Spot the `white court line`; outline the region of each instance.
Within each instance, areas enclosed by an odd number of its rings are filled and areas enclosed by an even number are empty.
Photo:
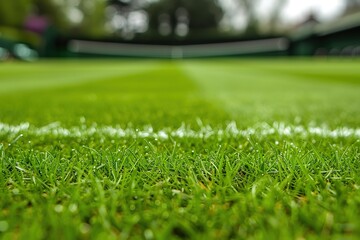
[[[223,128],[215,128],[208,125],[199,125],[198,130],[194,130],[190,126],[183,124],[178,128],[165,128],[155,131],[150,125],[139,128],[133,128],[131,127],[123,128],[119,126],[98,126],[96,123],[89,126],[83,124],[67,128],[61,126],[58,121],[42,127],[36,127],[26,122],[18,125],[11,125],[0,122],[0,136],[17,136],[20,134],[26,134],[32,136],[46,136],[63,137],[84,138],[92,136],[96,136],[114,138],[152,138],[165,140],[171,138],[194,138],[205,139],[213,137],[226,138],[246,137],[289,136],[296,136],[305,137],[314,136],[334,138],[360,138],[360,128],[341,127],[332,129],[326,126],[312,126],[290,125],[280,122],[276,122],[271,125],[264,123],[254,125],[256,126],[240,129],[235,122],[231,122]]]

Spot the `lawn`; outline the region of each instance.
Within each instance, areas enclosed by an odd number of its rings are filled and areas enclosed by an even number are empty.
[[[360,237],[360,72],[359,60],[341,59],[281,59],[231,59],[174,61],[146,60],[41,61],[32,63],[10,62],[0,64],[0,239],[317,239],[354,239]]]

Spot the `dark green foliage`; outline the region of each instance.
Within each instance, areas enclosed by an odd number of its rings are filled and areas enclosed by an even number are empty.
[[[170,1],[162,0],[149,5],[147,9],[150,17],[150,27],[157,29],[159,25],[159,16],[162,14],[168,14],[170,17],[170,21],[172,29],[175,29],[177,22],[177,11],[181,8],[186,9],[188,14],[189,20],[189,25],[190,31],[204,30],[209,29],[213,29],[217,28],[223,15],[223,11],[219,4],[216,0],[200,0],[196,1],[186,0],[182,0]]]

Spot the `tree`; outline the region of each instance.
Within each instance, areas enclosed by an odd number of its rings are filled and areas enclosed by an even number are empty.
[[[79,5],[77,9],[82,13],[82,20],[78,23],[77,24],[77,29],[79,29],[82,34],[92,36],[100,36],[105,34],[105,28],[104,30],[105,20],[105,9],[106,5],[105,1],[101,0],[81,0]],[[69,1],[72,2],[71,0]]]
[[[146,9],[149,15],[149,25],[151,29],[158,29],[161,34],[166,35],[171,34],[184,35],[188,32],[206,29],[217,29],[220,21],[223,15],[223,11],[217,0],[175,0],[171,1],[167,0],[160,0],[149,5]]]
[[[65,16],[66,16],[66,12],[64,11],[65,7],[65,4],[63,5],[56,4],[55,1],[51,0],[32,0],[31,3],[32,7],[31,11],[27,13],[27,15],[32,14],[37,14],[43,16],[44,16],[49,20],[51,24],[61,31],[65,31],[69,29],[71,26],[70,22],[68,20]]]
[[[17,0],[15,1],[0,1],[0,25],[12,27],[21,27],[23,24],[27,15],[27,14],[31,8],[31,1],[25,0]]]
[[[129,40],[135,37],[136,34],[146,32],[148,28],[148,14],[142,9],[148,4],[148,0],[134,0],[130,1],[124,0],[109,0],[107,4],[106,13],[106,30],[110,33],[115,36],[119,36],[125,39]]]
[[[287,2],[287,0],[276,0],[276,1],[272,10],[272,12],[270,16],[269,25],[270,31],[273,32],[279,31],[277,30],[280,20],[281,11],[282,11]]]
[[[102,0],[77,0],[79,1],[69,0],[58,1],[52,0],[15,0],[13,1],[0,1],[0,25],[8,26],[9,27],[22,28],[26,19],[29,15],[36,14],[46,17],[53,26],[61,32],[67,33],[75,28],[77,33],[85,35],[98,35],[104,33],[105,7],[105,2]]]
[[[258,24],[259,19],[258,21],[259,16],[257,16],[256,11],[256,7],[258,4],[259,0],[241,0],[241,4],[242,6],[245,10],[247,14],[247,24],[246,33],[251,35],[253,34],[257,34],[259,25]]]
[[[359,11],[360,11],[360,0],[345,0],[346,7],[345,10],[345,14],[352,13]]]
[[[280,20],[281,12],[288,0],[234,0],[230,1],[232,6],[226,6],[228,19],[226,20],[231,23],[231,18],[237,18],[240,16],[242,20],[242,26],[241,31],[246,35],[251,35],[253,36],[258,35],[265,30],[265,32],[269,33],[278,31],[278,28]],[[259,11],[259,6],[265,3],[269,6],[268,7],[266,14]],[[235,29],[240,29],[239,27],[233,25]]]

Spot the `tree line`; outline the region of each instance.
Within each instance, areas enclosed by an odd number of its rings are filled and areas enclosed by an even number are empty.
[[[221,33],[222,29],[222,21],[228,14],[225,9],[222,0],[125,0],[24,0],[14,0],[10,1],[0,1],[0,26],[7,26],[15,28],[22,28],[28,17],[32,15],[40,15],[46,17],[52,25],[56,27],[59,32],[70,34],[89,36],[114,36],[125,37],[127,36],[134,37],[134,33],[141,32],[141,34],[177,35],[181,37],[198,33],[202,31],[211,31],[217,33]],[[246,24],[242,32],[243,34],[254,35],[259,34],[261,26],[265,24],[268,32],[277,32],[279,24],[279,17],[283,8],[288,0],[273,0],[273,4],[269,10],[269,18],[264,21],[257,11],[260,0],[233,0],[233,15],[241,14]],[[344,0],[347,7],[346,11],[350,12],[360,8],[360,0]],[[114,32],[108,31],[111,28],[115,28]],[[112,5],[112,10],[108,11]],[[120,32],[125,34],[116,34]],[[141,31],[137,30],[141,27]]]

